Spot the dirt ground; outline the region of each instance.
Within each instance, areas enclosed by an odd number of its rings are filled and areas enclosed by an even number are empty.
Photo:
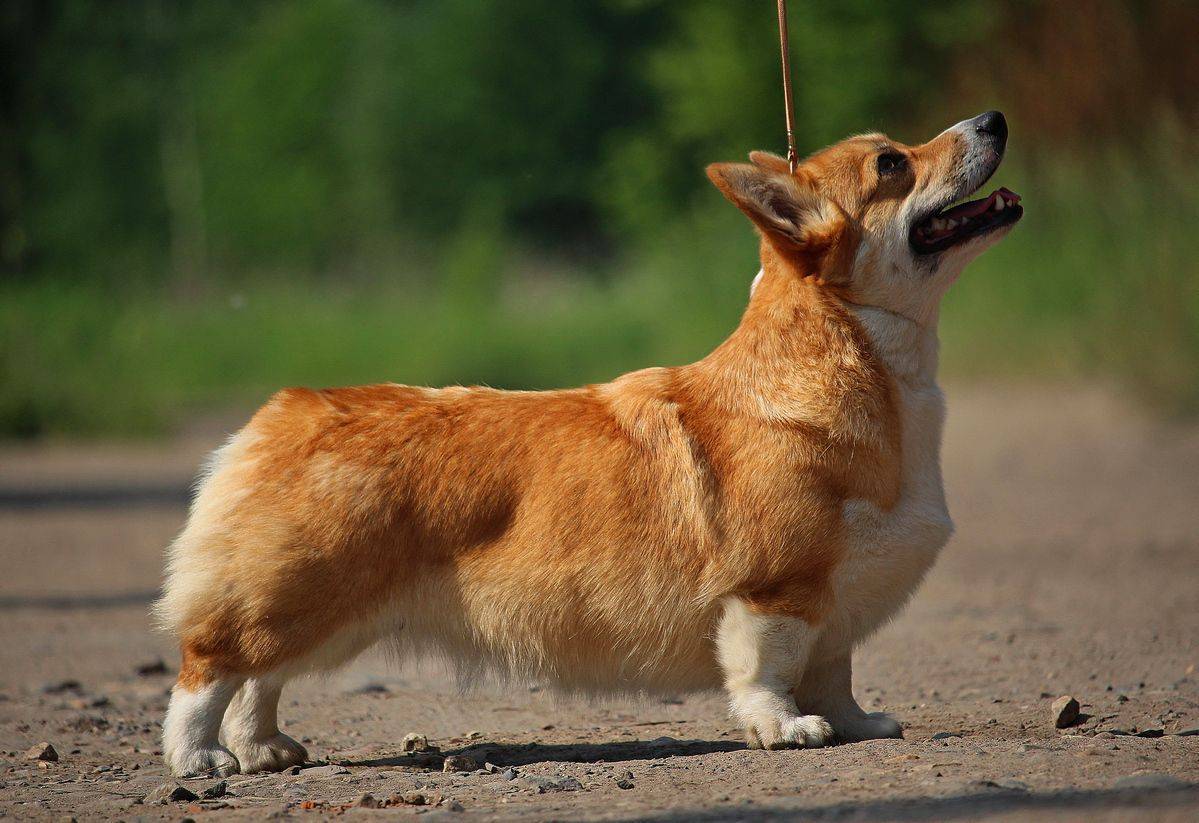
[[[280,707],[284,728],[307,744],[316,772],[229,777],[222,797],[157,802],[151,793],[168,782],[158,752],[160,724],[177,657],[168,639],[152,634],[146,608],[159,582],[162,549],[182,524],[187,485],[201,455],[221,438],[211,429],[156,447],[6,447],[0,450],[0,817],[19,819],[229,820],[428,815],[455,819],[750,820],[781,819],[1195,820],[1199,813],[1199,425],[1157,422],[1098,388],[950,387],[945,464],[957,534],[909,609],[856,654],[855,690],[864,706],[893,712],[905,724],[905,739],[800,751],[747,751],[718,694],[684,695],[666,700],[588,702],[558,698],[532,683],[463,692],[433,664],[393,665],[371,654],[332,678],[294,684]],[[1050,705],[1060,695],[1074,695],[1083,706],[1079,724],[1055,730]],[[465,753],[495,771],[442,773],[442,755]],[[409,732],[424,734],[441,754],[404,755],[400,741]],[[55,748],[57,761],[28,760],[26,751],[45,740]],[[220,794],[219,780],[182,781],[192,793]]]

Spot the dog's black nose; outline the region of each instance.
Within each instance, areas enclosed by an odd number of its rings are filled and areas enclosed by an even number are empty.
[[[997,142],[999,151],[1004,150],[1008,134],[1008,129],[1005,117],[1001,112],[992,110],[979,115],[971,121],[976,131],[981,134],[989,136]]]

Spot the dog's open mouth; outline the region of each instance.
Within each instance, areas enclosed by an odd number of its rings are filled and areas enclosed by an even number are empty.
[[[1010,225],[1019,220],[1023,213],[1019,195],[1001,187],[988,197],[945,208],[916,223],[910,232],[910,242],[916,253],[925,254],[943,251],[1002,226]]]

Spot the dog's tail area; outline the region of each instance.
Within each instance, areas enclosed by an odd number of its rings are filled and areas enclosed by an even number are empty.
[[[247,490],[238,486],[236,474],[240,474],[248,447],[255,438],[244,428],[211,454],[196,479],[187,524],[166,551],[165,578],[161,595],[150,607],[154,625],[159,630],[181,638],[190,624],[203,612],[205,603],[212,603],[222,589],[221,576],[228,560],[236,548],[226,531],[224,517]]]

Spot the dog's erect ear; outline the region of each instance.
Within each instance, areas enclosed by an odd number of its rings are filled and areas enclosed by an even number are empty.
[[[706,167],[708,176],[721,193],[748,216],[762,231],[772,238],[798,246],[804,243],[806,226],[818,217],[819,200],[811,190],[801,186],[791,177],[748,164],[718,163]]]
[[[844,211],[836,204],[819,193],[802,169],[795,175],[788,174],[786,159],[755,151],[751,156],[753,164],[719,163],[706,167],[708,176],[725,197],[744,212],[778,251],[799,266],[806,275],[814,275],[829,283],[843,282],[848,276],[858,235]],[[781,162],[782,170],[776,168]]]
[[[783,174],[756,164],[720,163],[709,165],[706,170],[709,177],[722,194],[741,210],[770,238],[799,248],[808,247],[818,243],[845,221],[845,216],[841,209],[818,193],[801,173],[795,177],[786,172],[786,161],[782,160],[784,167]]]

